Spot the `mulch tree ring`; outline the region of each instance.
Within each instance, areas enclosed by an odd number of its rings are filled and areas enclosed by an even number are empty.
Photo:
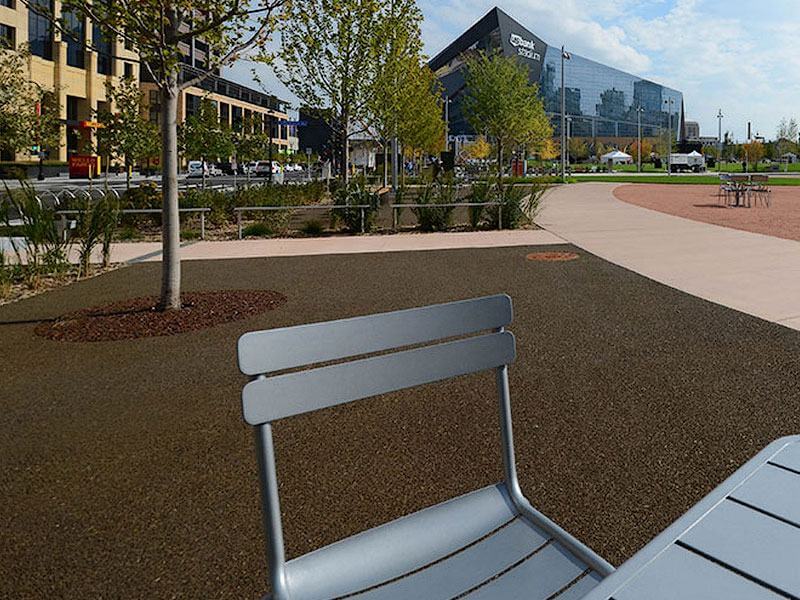
[[[579,258],[578,254],[573,252],[553,251],[538,252],[530,253],[525,258],[530,261],[553,262],[561,262],[575,260]]]
[[[198,330],[250,317],[275,309],[286,302],[286,297],[276,291],[262,290],[222,290],[218,291],[192,292],[182,294],[182,309],[170,311],[159,311],[157,305],[159,300],[157,296],[141,297],[84,309],[63,315],[55,320],[39,324],[34,331],[37,335],[57,341],[80,342],[109,341],[171,335]]]

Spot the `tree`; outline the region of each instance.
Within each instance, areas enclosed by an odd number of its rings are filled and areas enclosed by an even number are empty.
[[[570,157],[574,160],[579,161],[586,160],[589,156],[589,151],[588,146],[584,140],[577,138],[571,138],[568,143],[569,153]]]
[[[784,116],[780,121],[777,132],[776,147],[777,156],[780,160],[787,153],[798,151],[798,139],[800,132],[797,121],[793,118],[787,120]],[[788,162],[786,168],[788,169]]]
[[[61,142],[61,123],[59,119],[58,95],[51,90],[43,88],[30,80],[27,74],[28,49],[23,47],[17,50],[4,48],[0,39],[0,150],[13,154],[26,150],[30,152],[32,147],[38,147],[38,152],[43,152],[45,148],[57,148]]]
[[[417,151],[435,154],[444,148],[445,125],[443,118],[442,93],[438,80],[431,70],[424,64],[417,62],[408,71],[405,83],[406,91],[401,97],[397,135],[403,147],[409,149],[413,152]]]
[[[370,128],[382,142],[384,153],[384,185],[388,184],[388,142],[398,136],[402,119],[414,116],[405,110],[414,99],[409,96],[416,92],[414,81],[423,62],[420,26],[423,16],[415,0],[388,0],[382,8],[374,38],[374,59],[375,71],[368,103],[368,121]],[[433,88],[426,93],[435,93]]]
[[[488,158],[491,152],[491,146],[483,135],[478,135],[475,141],[465,146],[464,151],[467,158],[474,159],[478,159],[480,160]]]
[[[462,103],[463,111],[472,127],[493,137],[497,148],[498,184],[502,186],[503,154],[504,148],[516,145],[530,146],[541,143],[552,136],[552,128],[544,110],[543,103],[538,93],[538,86],[529,82],[529,69],[515,58],[507,58],[498,53],[487,54],[480,51],[466,57],[466,72],[465,76],[466,94]]]
[[[157,126],[142,117],[141,110],[142,93],[137,82],[132,78],[122,78],[118,87],[114,87],[110,82],[106,82],[107,96],[114,109],[97,111],[97,118],[102,127],[97,130],[97,140],[98,152],[107,157],[107,170],[112,159],[123,159],[126,170],[126,185],[130,189],[130,168],[137,161],[142,161],[157,155],[159,150]]]
[[[741,156],[749,165],[753,165],[755,171],[758,171],[758,164],[765,155],[765,150],[764,145],[758,140],[742,144],[741,151]]]
[[[203,188],[205,188],[206,176],[206,160],[210,158],[215,160],[230,157],[234,151],[233,141],[229,131],[223,129],[220,123],[216,104],[208,98],[203,98],[197,111],[186,119],[179,131],[179,146],[188,157],[201,160],[203,164]]]
[[[281,47],[276,69],[279,78],[304,104],[326,111],[330,116],[329,122],[338,145],[339,173],[343,183],[348,181],[349,153],[348,142],[352,136],[365,130],[376,68],[375,61],[375,36],[381,22],[381,7],[378,0],[303,0],[290,5],[291,26],[281,32]]]
[[[640,151],[641,152],[642,162],[645,162],[650,156],[653,150],[653,146],[651,142],[646,139],[641,139],[641,149],[638,140],[632,144],[630,148],[631,154],[634,162],[638,164]]]
[[[249,50],[266,51],[266,45],[279,19],[286,0],[255,0],[248,2],[233,0],[119,0],[112,1],[81,0],[63,0],[62,11],[72,12],[79,18],[87,18],[108,37],[124,40],[138,53],[141,65],[149,74],[160,91],[161,155],[163,206],[162,219],[162,242],[163,248],[160,308],[164,310],[181,309],[180,282],[178,186],[178,139],[177,120],[179,95],[182,90],[198,84],[216,70],[231,63]],[[199,38],[208,46],[208,70],[183,77],[181,67],[186,45]],[[64,31],[62,21],[34,0],[22,0],[29,10],[49,18],[59,30]]]

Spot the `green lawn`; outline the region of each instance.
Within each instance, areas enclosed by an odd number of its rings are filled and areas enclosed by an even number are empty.
[[[669,176],[665,174],[659,175],[574,175],[569,178],[569,182],[605,182],[654,184],[691,184],[696,185],[700,184],[715,185],[719,184],[719,177],[715,175],[683,175]],[[772,186],[800,186],[800,177],[772,177],[768,183]]]

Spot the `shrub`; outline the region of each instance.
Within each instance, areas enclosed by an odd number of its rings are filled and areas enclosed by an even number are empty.
[[[135,227],[128,225],[124,225],[120,230],[117,236],[119,240],[124,241],[128,241],[136,239],[140,236],[139,235]]]
[[[336,209],[333,213],[333,221],[342,223],[347,231],[352,233],[364,231],[369,232],[372,228],[379,201],[378,195],[368,189],[366,183],[363,179],[350,181],[346,187],[339,187],[334,196],[334,206],[346,208]],[[356,206],[365,206],[368,208],[350,208]]]
[[[185,229],[180,231],[180,238],[183,240],[194,240],[199,238],[200,234],[196,230],[190,229]]]
[[[206,207],[212,209],[207,215],[208,222],[215,227],[220,227],[233,220],[233,207],[235,206],[236,196],[234,193],[211,190],[191,189],[182,194],[179,201],[181,207],[186,208],[195,208]]]
[[[122,206],[126,208],[139,209],[162,208],[162,194],[154,182],[144,182],[137,187],[131,188],[125,191],[121,198]]]
[[[16,180],[20,181],[28,179],[27,169],[16,165],[0,165],[0,179]]]
[[[493,197],[493,193],[492,186],[487,182],[481,181],[473,185],[470,192],[467,196],[465,200],[470,203],[484,203],[492,201]],[[482,224],[487,207],[481,206],[470,206],[468,209],[470,224],[473,229],[478,229]]]
[[[495,200],[501,202],[500,206],[488,211],[487,224],[493,228],[499,228],[498,215],[498,207],[502,214],[502,229],[515,229],[532,222],[538,210],[541,196],[547,188],[546,184],[535,183],[528,185],[506,185],[500,190],[496,191]]]
[[[265,222],[258,222],[247,225],[243,230],[243,237],[267,237],[271,235],[273,231],[269,224]]]
[[[11,267],[6,265],[6,258],[5,253],[1,247],[0,250],[0,299],[6,298],[10,293],[13,280],[12,271]]]
[[[456,199],[456,188],[452,184],[432,183],[425,186],[422,193],[416,200],[417,207],[412,209],[418,220],[420,229],[425,232],[446,231],[450,224],[454,207],[437,205],[454,203]]]
[[[76,218],[76,225],[75,234],[78,239],[79,265],[78,276],[87,276],[91,268],[91,255],[95,247],[100,245],[102,249],[103,265],[109,266],[111,246],[119,215],[119,202],[114,194],[108,193],[96,201],[87,198]]]
[[[11,239],[12,248],[17,258],[17,263],[24,266],[25,277],[29,286],[34,288],[38,286],[40,276],[44,274],[62,274],[70,268],[66,257],[67,245],[57,225],[55,209],[51,206],[41,202],[30,184],[22,182],[22,188],[12,191],[6,187],[5,194],[0,203],[0,217],[10,229],[12,220],[18,219],[21,223],[16,229],[25,242],[22,249],[15,240]]]
[[[311,220],[303,224],[302,231],[305,235],[312,236],[318,236],[322,235],[324,231],[324,227],[321,221],[315,220]]]

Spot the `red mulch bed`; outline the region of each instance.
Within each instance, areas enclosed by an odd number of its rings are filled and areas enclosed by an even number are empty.
[[[571,252],[560,252],[552,251],[550,252],[537,252],[531,253],[526,256],[527,260],[531,261],[552,262],[561,262],[574,260],[580,257],[578,254]]]
[[[276,291],[262,290],[225,290],[221,291],[193,292],[182,294],[182,310],[164,312],[157,310],[158,296],[141,297],[90,308],[63,315],[54,321],[41,323],[35,330],[38,335],[52,340],[74,342],[90,342],[109,341],[171,335],[198,330],[250,317],[276,308],[285,303],[286,297]]]
[[[689,219],[721,226],[782,238],[800,241],[800,187],[788,186],[771,186],[771,207],[728,207],[717,200],[718,186],[710,185],[640,184],[631,184],[615,188],[614,194],[619,200],[645,208]]]

